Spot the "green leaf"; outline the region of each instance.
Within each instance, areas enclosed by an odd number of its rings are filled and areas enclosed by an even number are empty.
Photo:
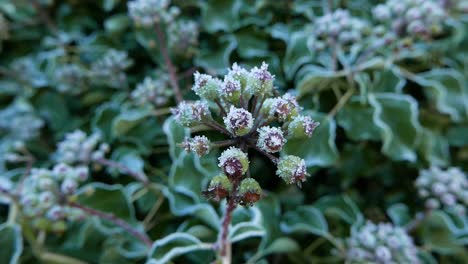
[[[307,46],[307,40],[309,36],[304,30],[294,32],[288,32],[287,41],[287,47],[285,56],[283,64],[283,68],[287,79],[292,79],[299,68],[306,63],[312,60],[310,52]]]
[[[145,109],[128,109],[123,111],[116,116],[112,123],[112,135],[117,138],[126,134],[135,127],[147,117],[151,114]]]
[[[391,207],[387,209],[387,213],[391,219],[394,224],[400,226],[404,226],[411,222],[412,217],[410,216],[408,207],[406,205],[399,203],[400,204],[395,204],[391,206]]]
[[[328,234],[328,226],[326,221],[322,213],[317,209],[311,206],[301,206],[295,210],[288,212],[284,215],[283,220],[281,223],[281,227],[282,231],[286,233],[299,232],[301,233],[306,232],[321,236]]]
[[[374,113],[374,109],[366,103],[362,103],[360,96],[353,96],[346,104],[338,113],[336,118],[338,124],[344,128],[347,136],[353,140],[359,141],[360,140],[380,140],[380,132],[378,127],[371,121],[373,117]]]
[[[421,125],[418,120],[418,106],[416,101],[410,96],[404,95],[384,93],[372,94],[369,97],[370,104],[374,107],[373,122],[379,128],[383,141],[382,152],[390,157],[394,160],[398,160],[416,161],[415,147],[416,147],[420,138]]]
[[[315,130],[311,138],[305,139],[292,139],[288,141],[283,149],[284,154],[295,155],[304,158],[307,166],[309,167],[314,166],[326,167],[335,164],[339,158],[339,154],[335,144],[336,130],[336,124],[334,120],[329,118],[324,114],[307,112],[308,113],[303,113],[310,116],[316,121],[320,122],[320,124]]]
[[[435,69],[418,75],[417,82],[425,88],[424,90],[429,99],[433,101],[440,112],[445,113],[451,116],[452,120],[459,122],[464,120],[468,120],[468,84],[465,77],[459,72],[454,69]]]
[[[201,2],[202,23],[203,27],[207,32],[212,33],[219,31],[231,32],[239,26],[239,13],[242,3],[240,0],[225,0],[221,1],[217,0],[209,0]]]
[[[232,226],[229,231],[229,236],[232,243],[238,242],[245,239],[253,237],[261,237],[265,235],[265,231],[262,225],[262,217],[261,213],[259,209],[255,207],[251,208],[245,209],[238,208],[234,213],[234,220],[236,217],[235,213],[239,213],[239,211],[247,212],[249,216],[247,220],[236,223],[234,222]]]
[[[444,166],[448,164],[450,159],[449,145],[448,140],[450,138],[447,138],[434,131],[425,128],[421,130],[421,136],[420,140],[419,149],[422,155],[430,164],[440,166]]]
[[[147,263],[150,264],[164,264],[175,258],[185,254],[192,253],[197,251],[201,251],[212,250],[212,245],[202,242],[197,238],[191,235],[184,233],[173,233],[159,240],[155,241],[148,256],[149,259]]]
[[[461,147],[468,146],[468,137],[465,135],[468,135],[468,125],[459,125],[461,126],[456,126],[450,127],[448,131],[447,132],[447,139],[450,145],[452,146]]]
[[[163,126],[163,130],[166,135],[169,146],[169,152],[170,156],[173,161],[177,160],[184,151],[183,148],[179,147],[178,144],[182,143],[185,138],[190,136],[189,129],[187,129],[182,126],[175,121],[174,117],[170,116],[164,123]]]
[[[2,224],[0,227],[0,263],[5,263],[14,264],[19,263],[19,257],[21,256],[23,249],[23,240],[21,232],[21,228],[17,225]]]
[[[128,16],[127,14],[118,14],[112,16],[105,20],[104,25],[106,31],[112,34],[121,33],[128,29],[130,27],[131,21]]]
[[[214,47],[210,47],[206,49],[201,50],[199,54],[195,59],[195,63],[196,65],[204,68],[207,72],[212,73],[221,74],[225,73],[226,69],[231,66],[230,63],[230,57],[232,53],[237,46],[238,45],[235,38],[231,35],[219,38],[219,44]]]
[[[345,81],[339,78],[336,73],[327,69],[313,65],[304,66],[299,72],[298,75],[297,89],[299,96],[302,96],[311,93],[332,88],[333,86],[339,88],[344,88],[348,86]]]
[[[247,59],[257,57],[263,57],[268,56],[268,41],[267,36],[264,32],[251,27],[241,29],[235,33],[235,37],[238,44],[236,51],[238,52],[241,57]]]
[[[314,203],[314,207],[318,209],[326,215],[335,216],[343,220],[349,224],[353,225],[362,223],[364,218],[362,214],[357,206],[351,199],[351,198],[345,195],[339,195],[335,196],[326,196],[320,199]]]

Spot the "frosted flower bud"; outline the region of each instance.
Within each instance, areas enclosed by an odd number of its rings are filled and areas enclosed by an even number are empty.
[[[390,251],[387,247],[383,246],[380,246],[376,248],[375,254],[378,260],[379,259],[381,261],[387,261],[391,260],[392,256]]]
[[[248,91],[251,94],[256,96],[270,94],[273,89],[274,76],[268,70],[268,65],[264,61],[260,68],[254,67],[250,72],[250,76],[247,83]]]
[[[281,157],[278,163],[277,168],[276,174],[283,179],[286,183],[291,184],[295,184],[301,187],[301,182],[305,182],[306,178],[308,175],[306,168],[305,161],[297,156],[288,155],[288,156]]]
[[[286,141],[283,135],[283,133],[281,129],[274,127],[262,127],[257,130],[259,134],[257,145],[259,148],[265,151],[270,153],[274,153],[279,152],[282,148]]]
[[[231,78],[234,80],[239,82],[241,86],[241,91],[244,91],[245,87],[246,88],[249,77],[250,79],[250,74],[245,68],[241,67],[236,63],[234,63],[231,68],[231,69],[228,70],[227,78]]]
[[[46,215],[47,218],[53,221],[57,221],[58,220],[63,219],[66,217],[66,213],[64,209],[60,206],[55,205],[50,209],[49,209]]]
[[[197,71],[194,75],[194,77],[195,81],[193,86],[192,89],[196,94],[202,98],[209,100],[214,100],[218,99],[219,95],[219,92],[222,86],[222,82],[218,79],[206,74],[201,74]]]
[[[438,200],[434,198],[433,198],[426,200],[425,206],[430,209],[438,209],[440,206],[440,204]]]
[[[238,195],[240,200],[240,204],[243,205],[252,205],[260,199],[262,191],[260,186],[257,181],[252,178],[245,178],[247,179],[243,179],[240,185]]]
[[[182,143],[182,145],[187,152],[191,152],[195,153],[200,157],[205,155],[209,153],[210,149],[210,143],[209,139],[205,136],[196,136],[193,138],[189,139],[185,139],[184,143]]]
[[[445,194],[443,193],[447,191],[447,190],[446,186],[444,184],[437,182],[432,185],[432,192],[436,195],[440,195]]]
[[[284,94],[282,98],[277,98],[273,103],[270,110],[272,115],[277,117],[280,121],[288,121],[292,119],[294,117],[296,117],[301,109],[298,104],[294,96],[293,96],[289,94]]]
[[[243,175],[247,172],[249,165],[249,161],[246,153],[242,152],[239,148],[231,147],[224,151],[219,158],[219,162],[218,166],[223,169],[224,173],[229,177],[233,177],[237,178]]]
[[[266,117],[269,117],[274,114],[274,111],[272,111],[272,108],[275,104],[278,99],[279,98],[267,98],[264,102],[260,111],[261,114]]]
[[[48,208],[52,206],[55,201],[55,197],[53,193],[49,191],[47,191],[39,194],[39,199],[38,197],[39,203],[39,205],[43,208]]]
[[[253,127],[254,119],[249,111],[242,108],[237,108],[232,105],[227,115],[223,120],[226,127],[231,133],[237,136],[243,136],[249,133]]]
[[[69,195],[73,194],[76,190],[78,186],[78,184],[72,179],[65,179],[61,185],[61,192],[67,195]]]
[[[302,138],[311,137],[315,129],[320,123],[313,120],[308,116],[303,116],[301,115],[296,117],[289,123],[288,128],[288,135],[292,138]]]
[[[203,194],[207,197],[216,201],[219,201],[225,198],[229,195],[232,190],[232,184],[226,175],[223,174],[215,176],[211,181],[207,189]]]
[[[174,115],[177,122],[183,126],[187,127],[191,127],[198,124],[204,120],[209,118],[211,115],[207,104],[201,101],[189,102],[184,101],[179,104],[177,108],[172,108],[172,112]]]
[[[441,200],[446,206],[452,206],[456,203],[456,199],[454,195],[450,194],[447,193],[447,194],[442,195]]]
[[[231,76],[227,75],[224,79],[224,81],[222,84],[220,93],[223,98],[229,102],[233,103],[237,103],[240,98],[241,94],[242,87],[240,81],[235,79]]]
[[[378,5],[373,9],[372,13],[374,17],[378,20],[382,21],[390,19],[391,15],[391,13],[389,9],[386,5]]]
[[[50,178],[41,178],[37,180],[38,188],[43,191],[49,190],[52,191],[55,186],[55,181]]]
[[[128,5],[129,16],[133,19],[136,24],[140,26],[147,27],[151,26],[160,21],[166,22],[171,21],[174,15],[169,12],[168,9],[170,2],[169,0],[137,0],[133,1],[129,1],[127,5]]]
[[[150,104],[156,107],[159,107],[167,104],[173,94],[170,84],[168,75],[164,73],[160,73],[156,79],[149,77],[145,77],[143,81],[137,85],[135,89],[131,93],[131,98],[135,103],[139,105],[143,105]]]

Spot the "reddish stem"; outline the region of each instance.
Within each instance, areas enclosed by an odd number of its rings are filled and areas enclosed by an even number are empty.
[[[168,69],[171,85],[174,91],[177,103],[179,103],[183,101],[183,97],[178,83],[178,79],[175,68],[169,55],[168,51],[166,47],[166,40],[163,32],[159,23],[155,25],[156,37],[159,43],[160,51],[162,55],[166,65]]]
[[[112,214],[103,212],[95,209],[84,206],[75,202],[68,202],[69,206],[80,209],[84,212],[90,215],[96,216],[103,219],[107,220],[118,226],[122,227],[125,230],[130,234],[141,241],[146,245],[149,247],[151,247],[153,243],[147,235],[138,231],[125,221],[119,218]]]
[[[237,206],[236,202],[234,197],[230,197],[227,202],[227,205],[226,205],[224,218],[222,223],[222,227],[219,245],[220,247],[220,254],[223,258],[225,255],[226,257],[229,240],[228,242],[229,226],[230,222],[231,224],[232,217],[232,213]]]

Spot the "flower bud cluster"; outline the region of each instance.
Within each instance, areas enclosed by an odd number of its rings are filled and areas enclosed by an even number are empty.
[[[189,58],[193,56],[197,51],[199,31],[198,25],[194,21],[184,20],[178,20],[169,24],[168,29],[168,46],[170,49],[171,54],[183,58]]]
[[[87,164],[90,162],[104,157],[107,152],[109,152],[109,145],[105,143],[100,143],[101,138],[99,134],[95,133],[88,136],[86,133],[80,130],[76,130],[72,132],[67,134],[66,133],[64,140],[58,143],[57,148],[55,155],[57,161],[68,164]]]
[[[347,253],[346,257],[348,263],[420,263],[417,254],[419,252],[412,239],[403,228],[395,226],[389,223],[383,223],[375,224],[369,221],[364,226],[352,231],[351,237],[347,239]]]
[[[317,18],[313,27],[312,34],[309,39],[308,44],[312,51],[319,51],[323,50],[331,45],[338,44],[343,47],[348,48],[354,44],[359,42],[371,32],[371,27],[366,21],[352,16],[347,10],[341,9],[337,9],[332,13],[326,14],[321,17]]]
[[[173,94],[172,90],[170,87],[169,76],[166,74],[158,74],[158,78],[145,77],[143,81],[137,85],[130,95],[132,100],[139,105],[151,105],[157,108],[166,105],[172,96]]]
[[[280,153],[288,139],[299,138],[306,138],[312,136],[314,130],[319,124],[307,116],[301,115],[301,108],[292,94],[286,94],[282,96],[274,96],[274,76],[269,72],[267,63],[262,63],[261,67],[254,67],[250,71],[235,64],[222,79],[205,74],[195,73],[193,91],[203,100],[192,102],[182,102],[173,111],[175,119],[179,124],[190,128],[197,125],[204,126],[216,130],[229,137],[226,141],[212,142],[205,136],[198,136],[186,139],[181,145],[188,151],[193,152],[201,156],[207,154],[211,148],[229,146],[219,157],[219,166],[223,174],[213,178],[204,194],[216,200],[225,198],[234,199],[239,203],[245,205],[251,205],[261,197],[261,189],[258,183],[248,175],[249,163],[248,152],[249,148],[255,149],[273,161],[277,166],[277,175],[287,183],[301,185],[308,175],[305,162],[302,158],[294,156],[275,157],[275,153]],[[209,106],[216,109],[211,112]]]
[[[109,86],[113,88],[119,88],[125,85],[127,78],[125,72],[132,64],[133,66],[133,61],[129,58],[127,52],[123,51],[119,51],[114,49],[108,49],[100,59],[94,62],[91,66],[91,71],[89,75],[93,83],[105,85]]]
[[[44,123],[43,121],[34,114],[34,110],[31,105],[24,101],[19,100],[16,101],[6,108],[0,111],[0,132],[5,139],[12,140],[26,141],[27,140],[36,137]]]
[[[453,167],[446,170],[443,170],[437,167],[432,167],[427,170],[421,170],[419,177],[415,180],[415,185],[418,190],[419,196],[425,200],[425,204],[428,209],[438,209],[440,208],[452,211],[460,215],[466,215],[468,204],[468,177],[458,168]]]
[[[128,1],[128,10],[130,18],[132,19],[137,26],[146,27],[150,27],[157,23],[163,22],[166,23],[173,21],[174,17],[178,15],[181,11],[176,7],[169,7],[170,3],[170,0],[137,0],[133,1]]]
[[[442,6],[437,1],[423,0],[387,0],[386,3],[378,5],[373,9],[373,15],[375,19],[389,27],[398,37],[410,37],[416,39],[429,39],[442,33],[447,16]]]
[[[60,163],[54,166],[52,170],[44,169],[32,169],[31,174],[25,181],[20,196],[20,203],[25,216],[32,219],[34,225],[38,228],[60,232],[66,228],[66,222],[82,219],[84,215],[81,210],[69,207],[65,202],[69,200],[73,200],[79,185],[87,180],[89,173],[87,167],[83,166],[72,167],[63,163]]]
[[[55,70],[53,78],[56,84],[55,86],[59,92],[65,93],[78,94],[82,92],[87,87],[88,77],[88,73],[87,69],[76,64],[65,64]]]

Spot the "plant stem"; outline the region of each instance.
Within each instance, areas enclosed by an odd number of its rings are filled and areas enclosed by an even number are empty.
[[[237,186],[232,188],[236,191],[234,191],[232,196],[228,198],[227,203],[225,210],[223,222],[222,223],[221,232],[218,244],[220,256],[223,264],[231,264],[231,245],[228,238],[229,230],[229,225],[232,219],[232,213],[237,205],[235,199],[235,194],[237,191]]]
[[[221,126],[217,123],[213,121],[211,122],[202,122],[201,124],[205,125],[218,131],[221,133],[225,134],[229,136],[231,136],[230,132],[225,129],[225,128]]]
[[[269,158],[273,163],[277,164],[279,162],[279,158],[261,149],[254,144],[249,143],[249,147],[250,146],[254,148],[261,153]]]
[[[218,99],[216,100],[215,101],[215,102],[219,108],[222,116],[226,116],[227,114],[227,113],[220,101]]]
[[[101,159],[96,159],[95,162],[104,166],[115,168],[129,175],[135,179],[136,180],[143,183],[146,187],[147,186],[151,183],[150,182],[145,175],[134,171],[130,169],[121,163],[110,160],[103,158],[99,158]]]
[[[346,103],[351,97],[354,93],[355,90],[354,87],[351,87],[340,99],[338,102],[328,114],[328,116],[329,118],[334,117],[337,113]]]
[[[237,142],[236,141],[235,139],[227,139],[229,140],[217,141],[213,142],[212,141],[211,146],[216,147],[220,147],[229,146]]]
[[[85,206],[77,203],[75,202],[68,202],[68,204],[72,207],[80,209],[84,212],[90,215],[96,216],[102,219],[108,220],[109,221],[116,225],[121,227],[125,230],[130,234],[144,243],[146,246],[151,247],[153,242],[150,239],[146,234],[140,232],[133,227],[125,221],[119,218],[112,214],[104,212],[91,208]]]
[[[159,43],[160,51],[162,55],[166,65],[167,66],[170,79],[171,85],[172,86],[177,103],[179,103],[183,101],[183,97],[178,83],[178,79],[175,68],[169,55],[168,51],[166,47],[166,40],[164,34],[159,23],[155,24],[156,37]]]
[[[426,212],[416,214],[415,219],[404,227],[407,232],[411,232],[417,228],[431,213],[432,211],[430,210],[424,211]]]
[[[66,264],[86,264],[89,262],[86,262],[70,257],[59,254],[48,252],[43,252],[45,253],[40,253],[39,258],[46,263]]]

